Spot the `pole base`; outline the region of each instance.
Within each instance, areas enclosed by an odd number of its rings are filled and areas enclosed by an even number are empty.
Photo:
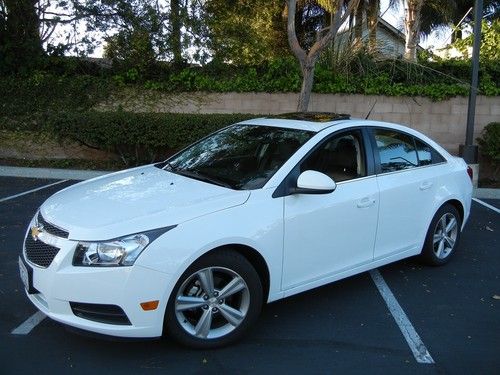
[[[478,146],[476,145],[461,145],[463,144],[459,145],[459,155],[465,160],[467,164],[477,164],[478,162]]]

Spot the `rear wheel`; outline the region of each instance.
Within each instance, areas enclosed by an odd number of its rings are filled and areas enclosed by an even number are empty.
[[[460,238],[461,228],[461,221],[459,213],[453,205],[449,204],[444,204],[435,215],[428,230],[424,246],[421,257],[427,264],[434,265],[442,265],[448,262],[455,251]]]
[[[203,257],[194,263],[181,277],[177,283],[168,303],[165,319],[165,327],[168,334],[177,341],[188,346],[198,348],[213,348],[229,344],[239,339],[258,316],[262,306],[262,287],[258,274],[248,260],[238,253],[226,250],[221,250]]]

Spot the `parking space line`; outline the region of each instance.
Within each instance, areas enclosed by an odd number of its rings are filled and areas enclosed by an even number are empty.
[[[69,180],[61,180],[59,181],[33,189],[17,194],[3,198],[0,198],[0,202],[2,202],[16,198],[27,194],[41,190],[55,185],[60,184]]]
[[[46,315],[40,311],[38,311],[30,317],[20,325],[13,330],[12,329],[11,334],[20,335],[25,335],[29,334],[34,327],[35,327],[46,318]]]
[[[481,200],[476,198],[473,198],[471,199],[478,203],[498,213],[500,213],[500,209],[489,204]]]
[[[425,364],[433,364],[435,363],[420,337],[416,331],[398,302],[387,284],[378,270],[375,269],[370,271],[370,275],[386,304],[407,342],[417,362]]]

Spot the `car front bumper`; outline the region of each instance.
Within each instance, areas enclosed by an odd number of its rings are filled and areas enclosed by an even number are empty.
[[[137,265],[126,267],[80,267],[72,265],[73,255],[77,242],[60,238],[58,245],[60,249],[50,265],[46,268],[40,267],[28,261],[25,252],[21,255],[27,267],[33,269],[29,273],[33,293],[26,292],[27,296],[36,307],[49,317],[59,322],[81,329],[101,334],[123,337],[157,337],[162,335],[163,327],[163,319],[170,288],[174,285],[171,275]],[[101,305],[115,305],[122,309],[128,319],[129,324],[119,324],[105,323],[76,316],[71,307],[70,303]],[[146,311],[142,309],[140,303],[159,300],[158,307],[154,310]]]

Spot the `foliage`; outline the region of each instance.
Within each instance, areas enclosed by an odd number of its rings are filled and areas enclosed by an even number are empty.
[[[154,102],[156,91],[169,93],[190,92],[299,92],[301,84],[300,68],[294,58],[277,59],[260,65],[240,66],[213,63],[203,67],[189,67],[179,70],[175,70],[166,65],[157,67],[157,74],[144,78],[136,68],[121,72],[118,68],[106,69],[90,61],[74,58],[54,58],[47,59],[43,69],[24,76],[5,76],[0,79],[0,117],[30,116],[46,112],[75,111],[79,112],[88,110],[128,89],[139,93],[144,92]],[[401,60],[376,61],[361,52],[333,70],[328,59],[320,61],[317,66],[313,92],[324,93],[351,93],[372,95],[409,96],[422,95],[437,101],[459,95],[467,95],[470,76],[470,62],[463,60],[454,60],[411,64]],[[486,62],[480,65],[480,94],[492,96],[500,94],[500,63]]]
[[[482,22],[481,38],[480,59],[481,63],[488,62],[495,62],[500,65],[500,19],[496,19],[490,23],[486,21]],[[464,57],[468,57],[469,55],[468,49],[473,46],[473,36],[472,34],[465,38],[455,41],[452,46],[453,46],[462,53]]]
[[[164,57],[166,52],[166,40],[168,33],[165,23],[167,16],[166,9],[154,0],[89,0],[79,1],[73,0],[75,15],[85,21],[87,33],[99,32],[105,35],[105,56],[126,64],[129,68],[133,67],[139,68],[150,65],[155,58]]]
[[[0,79],[0,117],[4,116],[12,118],[16,116],[31,115],[38,113],[66,111],[64,110],[81,111],[91,108],[107,97],[114,87],[108,80],[97,77],[85,75],[78,75],[65,77],[38,71],[26,77],[10,76]]]
[[[112,36],[107,39],[107,43],[104,49],[104,57],[113,60],[113,63],[118,69],[125,70],[135,69],[143,74],[148,74],[156,62],[156,58],[150,35],[147,30],[140,29],[131,31],[123,30]]]
[[[214,131],[231,124],[257,116],[246,114],[186,114],[164,113],[133,113],[120,111],[112,112],[85,111],[80,113],[64,112],[47,114],[42,121],[41,131],[50,133],[61,139],[69,139],[94,148],[117,153],[126,166],[135,165],[161,160],[173,152],[182,148]]]
[[[493,164],[496,168],[500,167],[500,122],[494,122],[487,125],[483,130],[481,137],[477,139],[479,144],[481,153],[486,156],[491,160]]]
[[[324,93],[354,93],[371,95],[410,96],[419,95],[429,97],[434,100],[440,100],[459,95],[467,95],[470,70],[470,64],[464,61],[438,62],[421,65],[412,64],[401,60],[375,61],[361,55],[354,59],[341,70],[332,69],[326,64],[317,65],[313,92]],[[296,92],[300,90],[301,78],[298,63],[291,58],[275,60],[258,66],[216,68],[215,70],[196,68],[186,68],[178,73],[170,75],[163,81],[149,81],[144,84],[147,88],[165,91],[254,92]],[[480,86],[480,93],[484,95],[500,95],[500,88],[496,79],[499,75],[498,65],[492,64],[481,67]]]
[[[205,19],[208,29],[209,39],[209,47],[214,59],[223,62],[231,62],[238,65],[247,64],[258,64],[289,53],[286,38],[285,22],[282,15],[283,7],[283,0],[240,0],[236,1],[218,0],[206,1],[205,10],[206,14]]]
[[[39,35],[40,22],[34,0],[0,0],[0,74],[13,71],[21,71],[24,69],[30,69],[34,67],[43,53],[41,36]]]

